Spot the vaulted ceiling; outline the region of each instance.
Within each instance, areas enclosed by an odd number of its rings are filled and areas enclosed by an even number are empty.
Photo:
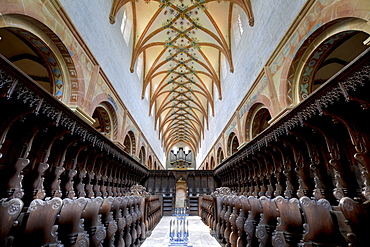
[[[139,59],[143,61],[143,76],[142,99],[149,91],[149,112],[155,116],[155,127],[159,131],[165,150],[169,151],[176,143],[185,143],[194,151],[198,150],[205,129],[208,125],[209,114],[214,115],[214,96],[222,98],[222,82],[220,76],[221,60],[225,59],[231,72],[234,71],[231,50],[231,34],[234,4],[245,13],[249,21],[249,26],[253,26],[253,15],[249,0],[229,0],[225,1],[205,0],[114,0],[110,16],[110,23],[114,23],[118,11],[127,4],[131,5],[133,26],[133,50],[130,69],[134,73],[136,63]]]

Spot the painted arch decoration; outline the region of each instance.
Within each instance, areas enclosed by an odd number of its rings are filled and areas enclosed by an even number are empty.
[[[234,71],[231,50],[231,34],[233,9],[236,5],[246,14],[250,26],[255,25],[250,0],[228,0],[224,1],[208,0],[119,0],[114,0],[110,15],[110,22],[114,24],[118,11],[127,3],[132,4],[133,28],[133,51],[130,70],[134,72],[136,63],[143,60],[143,77],[142,98],[149,94],[150,107],[149,112],[155,116],[155,128],[159,130],[165,148],[168,152],[171,147],[180,142],[188,144],[193,150],[197,150],[205,128],[208,128],[208,114],[214,114],[214,94],[217,90],[219,99],[222,99],[221,80],[220,75],[221,61],[225,60],[228,64],[230,71]]]

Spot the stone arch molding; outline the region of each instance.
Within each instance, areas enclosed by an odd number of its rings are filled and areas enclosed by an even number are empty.
[[[294,60],[293,62],[296,66],[292,66],[288,77],[291,81],[290,85],[292,94],[292,100],[294,103],[298,103],[303,100],[308,96],[307,85],[312,81],[318,66],[323,58],[325,58],[328,53],[343,40],[359,32],[367,33],[363,28],[359,28],[362,24],[366,24],[362,20],[350,18],[352,19],[347,19],[335,20],[339,23],[328,23],[314,33],[311,38],[314,39],[306,46],[302,46],[299,52],[303,55],[298,61]]]
[[[264,109],[267,110],[271,117],[271,110],[263,104],[259,102],[254,103],[249,110],[245,120],[244,127],[245,139],[247,143],[253,139],[253,126],[252,126],[255,119],[257,113]]]
[[[151,153],[148,157],[147,164],[148,169],[154,169],[152,156]]]
[[[363,32],[370,35],[370,23],[364,19],[356,17],[343,17],[335,19],[330,19],[319,27],[302,42],[301,46],[297,48],[295,53],[291,55],[294,58],[285,65],[281,76],[282,80],[280,92],[284,92],[286,105],[297,105],[302,99],[300,96],[300,81],[304,76],[305,73],[310,71],[305,71],[307,63],[310,63],[309,59],[315,52],[319,52],[320,47],[331,38],[336,38],[351,32]]]
[[[147,154],[146,148],[145,148],[143,144],[140,148],[138,157],[139,157],[141,164],[145,165],[147,160],[146,156]]]
[[[136,153],[136,140],[134,132],[130,129],[130,131],[129,129],[125,135],[124,142],[125,150],[128,154],[135,155]]]
[[[228,137],[227,142],[227,156],[231,156],[232,155],[236,152],[238,147],[239,147],[240,143],[240,141],[236,133],[235,132],[231,132]],[[235,147],[235,143],[239,144]]]
[[[0,28],[5,28],[15,33],[32,44],[44,57],[50,67],[52,78],[53,88],[55,88],[54,95],[56,98],[69,105],[77,105],[80,92],[84,92],[84,86],[78,78],[78,73],[71,55],[71,51],[67,48],[63,42],[55,32],[35,17],[18,14],[8,14],[3,12],[0,18]]]
[[[222,163],[222,162],[225,158],[225,154],[222,147],[221,146],[220,144],[217,148],[217,152],[216,154],[217,160],[217,164],[215,165],[218,165]]]
[[[114,107],[110,102],[106,101],[102,101],[96,106],[93,114],[97,111],[98,116],[99,114],[99,121],[101,122],[100,124],[104,125],[104,133],[105,131],[107,137],[111,138],[112,140],[116,140],[118,136],[118,121],[116,111]]]

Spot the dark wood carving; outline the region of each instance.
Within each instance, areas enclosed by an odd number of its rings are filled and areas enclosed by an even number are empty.
[[[110,246],[114,245],[114,241],[115,241],[114,237],[118,228],[117,223],[114,219],[113,216],[113,211],[111,211],[112,207],[113,204],[115,199],[112,197],[106,197],[108,198],[104,198],[100,211],[102,222],[104,224],[106,231],[106,237],[105,237],[103,245],[106,246]]]
[[[121,197],[116,197],[113,203],[111,210],[113,214],[113,218],[116,222],[117,226],[117,230],[115,235],[114,238],[114,245],[117,246],[124,246],[124,241],[123,236],[124,232],[124,228],[126,224],[125,218],[123,217],[122,213],[122,209],[120,208],[123,203],[123,198]]]
[[[314,200],[304,196],[305,197],[300,198],[300,205],[304,214],[305,223],[303,224],[304,232],[303,238],[304,246],[320,245],[335,246],[342,246],[346,243],[341,235],[340,235],[338,227],[334,222],[330,212],[332,209],[330,203],[326,199]]]
[[[0,202],[0,245],[17,247],[30,246],[127,246],[140,243],[145,237],[145,216],[142,211],[146,206],[146,201],[135,196],[129,198],[123,197],[131,185],[144,183],[149,171],[96,130],[78,117],[63,104],[40,88],[36,83],[0,55],[0,102],[2,110],[2,117],[0,123],[0,166],[1,186],[0,193],[3,198]],[[161,218],[161,202],[157,196],[152,217],[153,227]],[[125,221],[131,218],[129,230],[123,230],[127,227]],[[104,195],[105,199],[97,196]],[[132,237],[129,242],[125,240]]]
[[[13,224],[17,224],[16,220],[19,215],[20,214],[24,204],[23,203],[19,198],[14,198],[9,200],[9,199],[4,198],[0,200],[0,246],[10,246],[13,240],[13,236],[8,235],[13,225]]]
[[[84,219],[82,218],[82,214],[88,202],[88,198],[83,198],[73,199],[65,198],[63,200],[63,204],[58,221],[59,228],[58,229],[58,237],[62,242],[65,246],[82,247],[89,246],[89,237],[87,233],[84,229]]]
[[[256,228],[260,220],[260,215],[263,211],[262,212],[262,207],[260,202],[257,198],[250,196],[248,199],[251,209],[248,213],[248,217],[244,225],[244,229],[246,233],[247,237],[247,241],[248,245],[253,246],[257,245],[258,241],[256,234]]]
[[[368,241],[370,229],[370,201],[360,202],[355,202],[352,198],[345,197],[340,200],[340,208],[348,222],[349,226],[351,227],[352,233],[349,233],[347,237],[349,238],[354,246],[364,246],[368,245]]]
[[[62,206],[62,200],[59,198],[53,198],[48,200],[44,200],[36,199],[31,202],[26,213],[24,213],[21,229],[18,233],[21,235],[16,236],[14,242],[14,246],[25,246],[29,245],[30,240],[32,239],[32,246],[41,246],[46,244],[51,245],[56,245],[61,242],[57,239],[57,234],[58,226],[55,224],[57,216]]]
[[[264,197],[259,198],[259,200],[262,206],[262,210],[260,222],[256,228],[256,235],[259,240],[261,246],[271,246],[272,236],[277,224],[277,218],[279,215],[279,211],[278,213],[277,207],[274,200],[268,198],[263,196]]]
[[[299,200],[296,198],[286,199],[281,196],[277,196],[274,200],[278,209],[277,225],[275,230],[273,234],[272,241],[273,246],[278,247],[287,246],[285,247],[297,246],[297,245],[303,237],[303,222],[302,215],[300,209]]]
[[[101,206],[103,202],[103,198],[99,197],[98,197],[91,199],[87,199],[88,201],[82,214],[82,216],[85,220],[84,223],[85,229],[89,235],[90,240],[90,246],[99,247],[101,243],[102,243],[106,236],[106,231],[104,226],[101,221],[101,217],[99,214]]]

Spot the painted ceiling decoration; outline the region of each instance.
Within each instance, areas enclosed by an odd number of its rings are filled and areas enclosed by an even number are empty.
[[[177,143],[186,143],[193,150],[197,151],[204,133],[204,129],[208,127],[208,114],[214,115],[214,93],[216,88],[220,99],[222,98],[220,71],[222,58],[227,61],[230,71],[234,71],[231,50],[231,35],[233,12],[235,4],[244,11],[249,21],[249,25],[253,27],[254,21],[250,0],[229,0],[225,1],[207,0],[163,0],[159,1],[151,0],[114,0],[110,16],[110,23],[114,23],[118,11],[126,4],[131,4],[133,20],[133,50],[130,71],[134,73],[135,65],[139,59],[143,61],[143,79],[142,98],[149,94],[150,107],[149,112],[155,116],[155,128],[159,130],[166,153]]]

